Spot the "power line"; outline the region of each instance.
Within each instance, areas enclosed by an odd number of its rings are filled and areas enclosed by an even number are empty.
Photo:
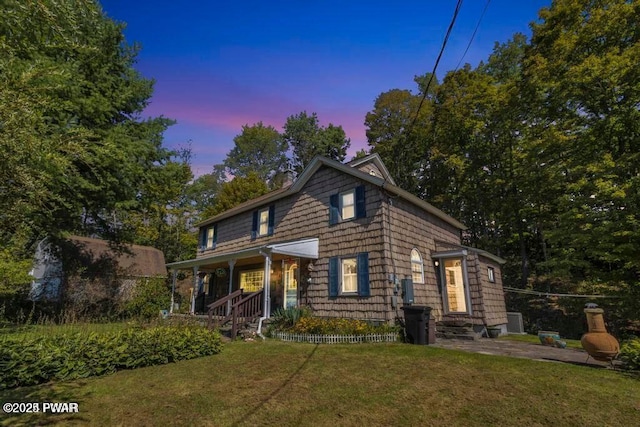
[[[606,298],[621,298],[616,296],[598,295],[591,295],[569,294],[553,293],[536,291],[516,288],[508,287],[503,287],[504,291],[515,293],[531,295],[539,296],[554,297],[560,297],[583,298],[597,299]]]
[[[468,51],[475,37],[479,27],[485,14],[487,10],[491,0],[487,0],[487,1],[478,21],[471,37],[462,56],[459,61],[455,68],[455,70],[457,70],[462,62]]]
[[[408,136],[411,132],[417,120],[419,112],[425,100],[430,86],[432,82],[434,77],[441,58],[445,49],[447,42],[452,30],[462,5],[463,0],[458,0],[452,19],[450,23],[441,48],[438,56],[434,65],[433,70],[430,77],[418,107],[415,115],[406,133]]]

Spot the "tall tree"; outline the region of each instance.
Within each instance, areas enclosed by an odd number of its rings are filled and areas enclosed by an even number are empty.
[[[293,156],[293,167],[298,173],[302,171],[316,155],[321,155],[335,160],[342,161],[345,159],[347,150],[350,146],[350,142],[341,126],[336,126],[330,123],[326,128],[319,125],[317,114],[313,112],[310,116],[304,111],[298,114],[288,117],[284,127],[284,139],[291,148]]]
[[[271,126],[265,126],[261,121],[251,126],[243,125],[241,133],[234,138],[234,146],[225,158],[224,164],[232,176],[247,177],[251,171],[256,173],[259,178],[266,182],[270,182],[277,173],[283,171],[286,166],[287,159],[286,155],[287,149],[287,144],[277,130]]]
[[[126,44],[122,31],[123,26],[106,17],[96,2],[91,0],[8,0],[1,3],[0,42],[3,54],[0,58],[0,153],[3,186],[0,195],[0,228],[4,243],[15,233],[29,234],[30,240],[67,231],[90,233],[116,239],[119,233],[119,224],[113,212],[137,208],[140,189],[149,178],[148,170],[169,160],[172,153],[162,147],[162,133],[172,122],[164,118],[140,120],[140,115],[152,93],[152,81],[141,77],[133,68],[137,49]]]
[[[219,192],[216,196],[214,205],[203,212],[202,218],[207,218],[213,216],[230,209],[244,202],[260,196],[268,192],[269,190],[266,184],[256,173],[251,172],[245,177],[236,177],[232,180],[223,184],[222,185]]]

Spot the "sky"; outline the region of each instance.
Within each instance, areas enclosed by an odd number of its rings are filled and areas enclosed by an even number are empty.
[[[242,132],[242,126],[262,122],[281,131],[287,117],[304,111],[317,114],[321,125],[341,125],[351,142],[347,160],[362,148],[368,148],[364,120],[379,94],[395,88],[417,91],[413,77],[432,71],[456,6],[456,0],[413,1],[375,0],[278,1],[99,0],[110,19],[127,24],[124,31],[128,44],[137,43],[141,47],[135,67],[144,77],[155,79],[154,93],[142,117],[166,116],[178,122],[165,132],[164,145],[170,148],[191,147],[193,172],[197,176],[211,172],[214,164],[221,163],[234,145],[233,138]],[[551,0],[492,0],[465,0],[462,6],[436,73],[440,79],[461,61],[474,67],[490,55],[496,42],[505,43],[518,31],[530,36],[530,23],[537,20],[539,9],[550,6]],[[467,53],[463,56],[486,5],[486,10]]]

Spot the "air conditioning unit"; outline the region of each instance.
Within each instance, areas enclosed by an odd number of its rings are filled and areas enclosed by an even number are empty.
[[[518,312],[507,312],[507,332],[514,334],[525,334],[523,323],[522,314]]]

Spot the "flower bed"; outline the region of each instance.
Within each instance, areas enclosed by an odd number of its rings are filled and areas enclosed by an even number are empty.
[[[376,333],[361,335],[349,335],[327,334],[306,334],[286,332],[274,332],[273,334],[274,338],[289,342],[303,342],[321,344],[358,343],[369,343],[390,342],[394,342],[398,340],[398,334],[394,332],[380,333]]]

